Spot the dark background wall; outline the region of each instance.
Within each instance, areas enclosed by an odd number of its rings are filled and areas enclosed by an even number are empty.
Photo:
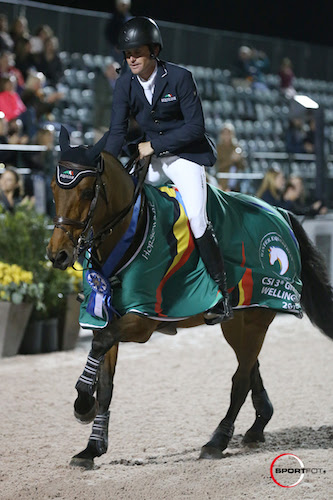
[[[293,63],[295,74],[299,77],[328,80],[333,80],[333,47],[319,45],[273,37],[267,37],[198,27],[162,21],[158,21],[164,41],[165,48],[163,52],[163,58],[178,63],[189,65],[206,66],[227,69],[231,69],[235,61],[238,47],[243,44],[248,44],[266,52],[271,62],[271,73],[277,73],[282,57],[290,57]],[[6,0],[1,2],[0,11],[6,13],[10,20],[23,13],[27,18],[32,31],[37,26],[45,23],[51,25],[59,39],[61,51],[101,54],[106,55],[109,51],[104,35],[105,25],[109,15],[108,13],[59,6],[42,4],[26,0]]]

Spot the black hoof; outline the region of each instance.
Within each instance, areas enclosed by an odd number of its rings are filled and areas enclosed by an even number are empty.
[[[84,401],[84,406],[82,403],[82,399],[79,395],[74,404],[74,416],[80,423],[84,424],[88,424],[93,422],[98,412],[98,403],[96,399],[90,396],[89,397],[89,401]]]
[[[94,464],[94,463],[93,459],[85,458],[80,458],[76,456],[75,456],[71,459],[70,464],[70,466],[79,467],[85,470],[92,470],[96,468],[97,468]]]
[[[265,442],[265,437],[263,433],[258,431],[259,432],[248,430],[250,431],[247,431],[242,440],[244,444],[249,444],[254,443]]]
[[[223,455],[221,450],[207,444],[208,445],[203,446],[200,454],[199,459],[211,459],[209,460],[221,459]]]

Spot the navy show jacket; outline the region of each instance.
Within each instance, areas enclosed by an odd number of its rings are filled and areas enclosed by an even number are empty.
[[[157,157],[168,154],[176,155],[202,165],[213,166],[216,160],[216,153],[214,144],[206,134],[201,102],[191,72],[180,66],[158,60],[158,66],[152,105],[146,99],[143,88],[139,82],[137,76],[128,71],[121,75],[118,79],[115,87],[112,107],[110,128],[106,138],[105,150],[118,157],[124,145],[128,127],[129,117],[131,113],[144,133],[144,141],[150,141]]]

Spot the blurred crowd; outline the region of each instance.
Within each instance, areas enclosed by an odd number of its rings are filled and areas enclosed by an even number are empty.
[[[47,175],[45,159],[46,152],[54,152],[55,129],[57,125],[52,112],[57,103],[63,99],[62,93],[56,90],[57,85],[63,74],[64,69],[59,55],[58,40],[49,25],[40,25],[31,33],[27,18],[21,15],[14,19],[10,24],[6,14],[0,13],[0,147],[0,163],[5,170],[0,178],[13,178],[17,167],[25,167],[36,173]],[[7,196],[1,182],[0,199],[0,204],[8,208],[22,201],[20,196]],[[25,175],[21,188],[33,199],[33,178]],[[39,150],[21,152],[17,146],[27,146],[34,145],[41,146]]]

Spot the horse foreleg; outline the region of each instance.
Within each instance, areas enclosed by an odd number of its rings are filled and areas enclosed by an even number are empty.
[[[105,370],[100,370],[100,366],[103,366],[102,357],[98,360],[96,360],[89,354],[85,368],[76,385],[78,395],[74,403],[74,416],[81,424],[87,424],[91,422],[95,419],[98,409],[98,403],[93,394],[97,386],[97,382],[99,373],[102,375]],[[98,331],[94,331],[94,336],[97,335]],[[88,383],[91,390],[87,389]]]
[[[238,367],[232,379],[231,399],[229,408],[226,414],[214,432],[211,440],[202,447],[200,458],[222,458],[222,453],[227,447],[234,431],[234,423],[251,387],[251,372],[255,364],[263,343],[267,329],[274,316],[273,311],[262,309],[251,309],[243,311],[236,312],[234,319],[221,325],[223,333],[227,341],[235,352],[238,362]]]
[[[256,411],[256,416],[255,421],[251,428],[246,433],[243,439],[243,443],[265,442],[264,432],[263,434],[264,429],[273,415],[273,406],[264,387],[259,368],[259,361],[257,360],[251,372],[251,383],[252,399],[253,405]]]
[[[79,394],[84,393],[92,397],[96,389],[99,368],[105,354],[116,344],[120,342],[137,342],[142,343],[148,341],[159,322],[130,313],[117,320],[110,323],[105,329],[94,332],[92,344],[85,367],[75,386]]]
[[[111,402],[113,390],[113,382],[118,352],[118,344],[115,344],[108,352],[105,356],[103,362],[100,367],[97,385],[97,397],[95,406],[96,410],[93,424],[87,447],[81,452],[73,457],[70,464],[90,469],[93,468],[93,462],[94,458],[106,453],[108,446],[108,441],[109,407]],[[83,393],[83,397],[87,393]]]

